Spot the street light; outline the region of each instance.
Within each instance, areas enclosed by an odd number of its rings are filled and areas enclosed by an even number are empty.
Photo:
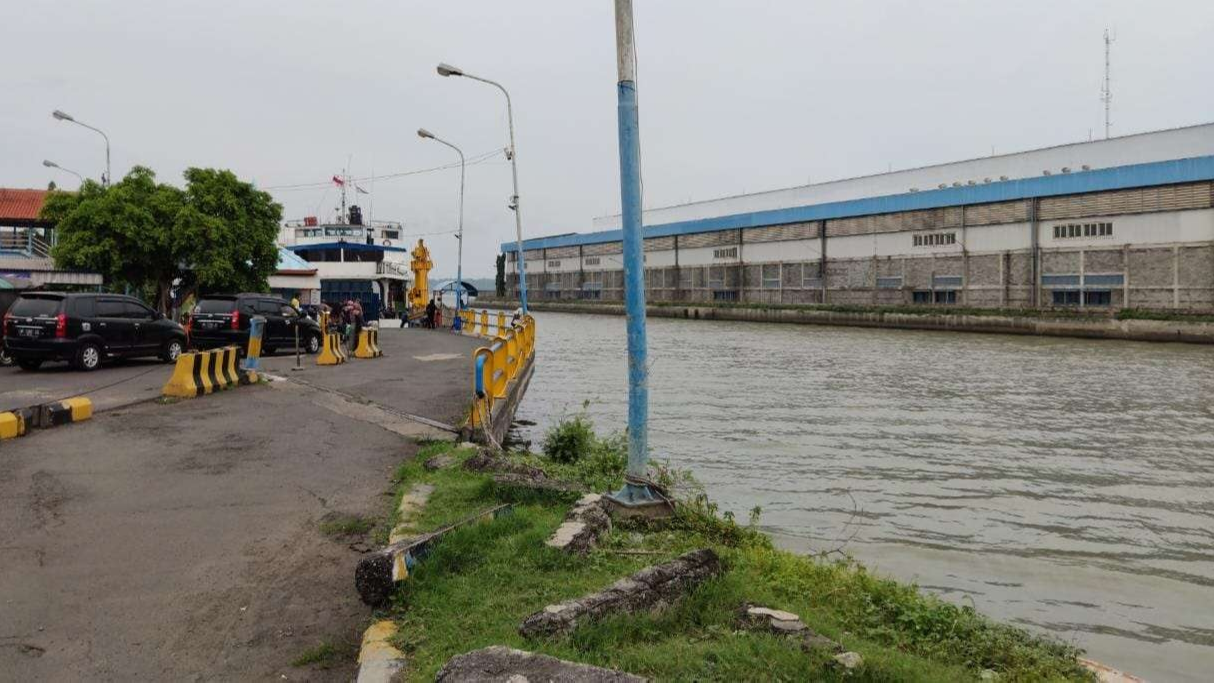
[[[433,140],[449,147],[459,153],[461,176],[460,181],[458,238],[457,281],[456,295],[457,294],[455,325],[459,324],[459,313],[462,309],[463,290],[462,267],[463,225],[465,176],[465,157],[461,149],[451,143],[439,138],[429,131],[423,128],[419,128],[417,133],[420,138]]]
[[[68,114],[60,110],[55,110],[51,113],[55,119],[74,123],[98,133],[104,138],[106,146],[106,172],[102,179],[103,186],[108,186],[111,178],[110,149],[110,142],[108,137],[104,132],[97,128],[77,120]]]
[[[514,211],[516,220],[516,245],[521,307],[524,314],[528,313],[527,291],[525,265],[525,261],[523,253],[521,216],[517,169],[517,160],[511,98],[507,90],[501,84],[491,80],[466,73],[462,69],[445,63],[440,63],[436,68],[438,75],[445,77],[463,77],[489,84],[498,88],[506,97],[510,142],[508,156],[512,166],[513,194],[509,207]]]
[[[45,160],[41,163],[46,167],[56,169],[75,175],[83,184],[83,177],[79,173],[61,166],[53,161]]]

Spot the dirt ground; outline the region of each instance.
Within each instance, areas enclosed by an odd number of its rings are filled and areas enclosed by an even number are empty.
[[[91,421],[41,432],[0,445],[0,680],[351,680],[355,673],[353,654],[370,614],[352,587],[355,564],[372,543],[362,538],[332,538],[320,532],[321,520],[336,513],[383,517],[391,506],[387,493],[393,468],[416,451],[414,438],[435,432],[401,417],[397,402],[426,417],[450,423],[459,419],[468,389],[468,351],[478,343],[439,332],[405,331],[383,345],[390,356],[323,372],[314,367],[297,375],[308,383],[286,380],[174,404],[148,403],[101,413]],[[323,642],[346,653],[330,668],[292,666],[292,661]],[[342,395],[324,388],[340,379]]]

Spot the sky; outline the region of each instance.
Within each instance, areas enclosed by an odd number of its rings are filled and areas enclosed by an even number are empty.
[[[97,134],[49,116],[57,108],[106,131],[111,139],[115,178],[137,164],[151,167],[162,181],[178,183],[189,166],[226,167],[272,193],[289,219],[332,216],[341,199],[327,179],[344,172],[361,178],[438,167],[458,160],[453,150],[415,135],[421,126],[462,148],[471,159],[509,144],[504,97],[490,85],[436,75],[434,65],[444,61],[507,86],[514,102],[524,237],[590,231],[593,217],[619,213],[613,3],[607,0],[287,1],[69,0],[0,2],[0,187],[76,187],[75,177],[41,166],[45,158],[96,179],[104,167],[104,144]],[[828,0],[635,0],[645,206],[657,207],[1064,143],[1103,135],[1103,30],[1113,27],[1113,134],[1125,134],[1214,121],[1214,60],[1209,59],[1214,3],[1200,0],[850,2]],[[366,216],[404,222],[406,235],[427,235],[439,276],[455,273],[459,171],[451,169],[359,183],[372,194],[358,196]],[[500,244],[514,237],[509,163],[499,153],[467,169],[464,266],[466,277],[490,276]]]

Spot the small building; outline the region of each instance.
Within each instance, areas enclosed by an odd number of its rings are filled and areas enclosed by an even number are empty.
[[[100,287],[103,283],[102,275],[95,273],[55,269],[50,253],[56,242],[54,225],[38,217],[48,195],[48,190],[0,188],[0,277],[29,280],[34,286],[61,287]]]
[[[274,274],[269,277],[269,286],[272,293],[288,300],[297,296],[301,304],[319,304],[321,300],[321,280],[316,267],[287,248],[279,247],[279,255],[277,268]]]
[[[1214,123],[987,157],[643,211],[646,298],[651,301],[1010,307],[1140,308],[1214,311]],[[623,299],[622,231],[619,215],[594,219],[595,232],[535,238],[523,243],[529,294],[533,300]],[[509,291],[518,296],[517,255],[514,242],[504,243]]]

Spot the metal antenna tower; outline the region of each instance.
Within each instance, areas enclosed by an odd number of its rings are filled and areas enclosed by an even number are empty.
[[[1106,28],[1104,32],[1105,54],[1105,73],[1104,80],[1101,92],[1101,99],[1104,104],[1105,112],[1105,137],[1107,140],[1110,136],[1111,122],[1111,104],[1112,100],[1111,83],[1111,45],[1116,39],[1115,35],[1111,34],[1110,30]]]

